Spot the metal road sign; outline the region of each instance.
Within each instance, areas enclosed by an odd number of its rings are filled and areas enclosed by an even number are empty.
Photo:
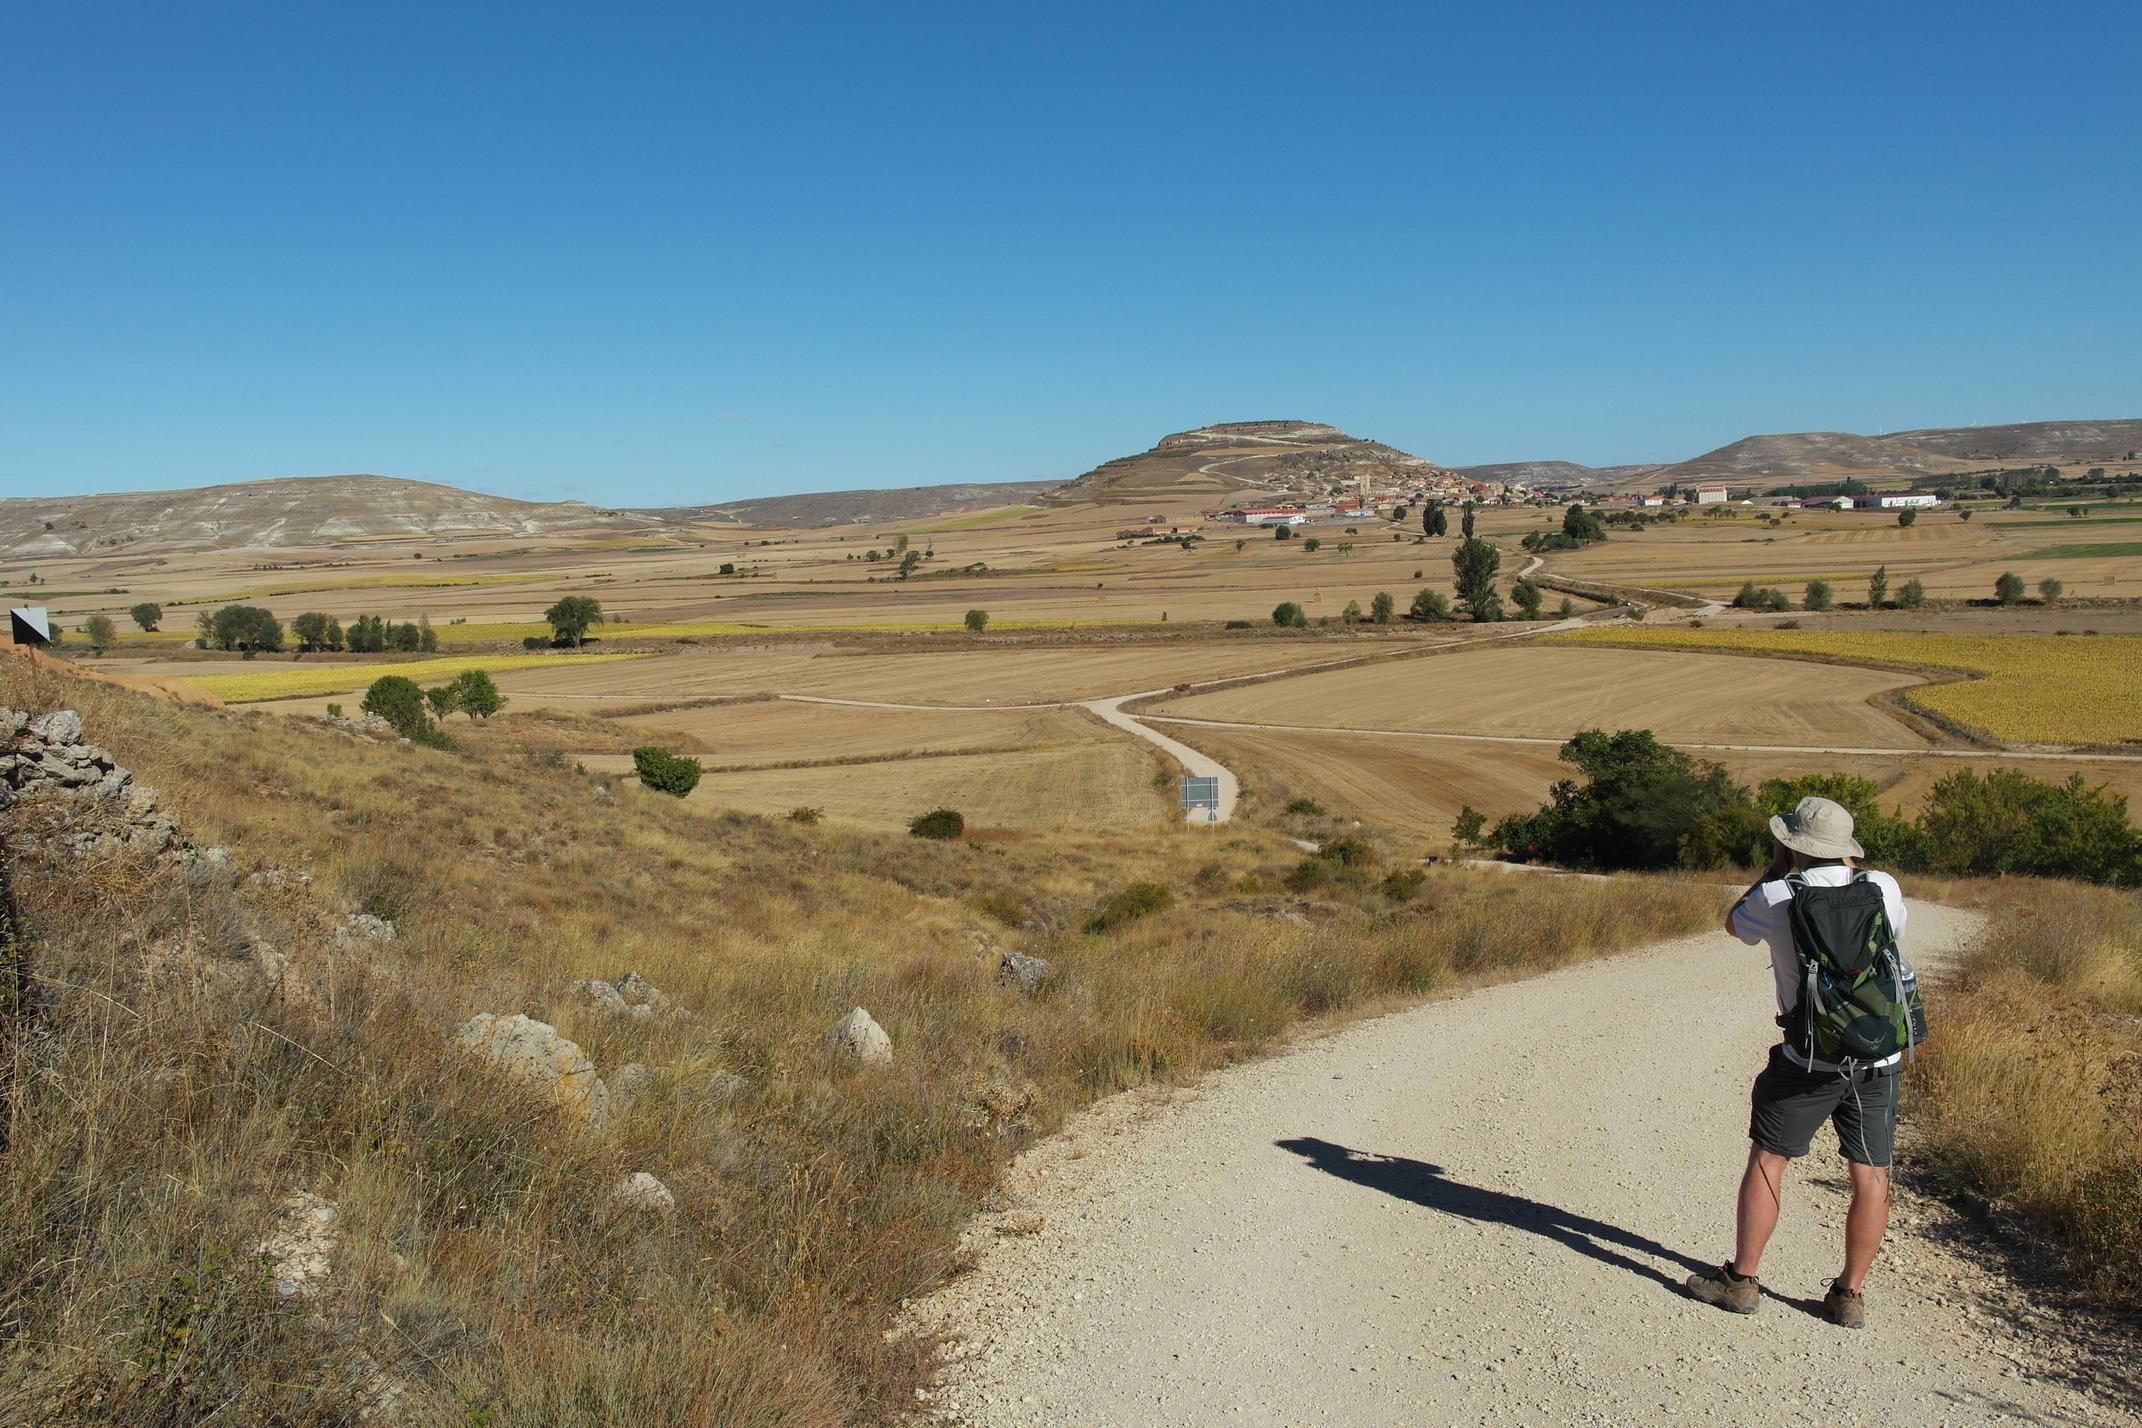
[[[1180,806],[1188,813],[1201,809],[1206,810],[1209,821],[1216,821],[1220,798],[1217,777],[1184,776],[1179,781]]]

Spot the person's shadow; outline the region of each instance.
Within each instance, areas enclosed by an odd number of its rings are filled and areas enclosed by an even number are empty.
[[[1450,1179],[1440,1166],[1413,1159],[1361,1152],[1311,1136],[1276,1141],[1275,1145],[1299,1155],[1323,1172],[1431,1209],[1478,1222],[1502,1225],[1535,1234],[1587,1257],[1639,1274],[1683,1295],[1685,1287],[1653,1265],[1621,1251],[1632,1251],[1676,1264],[1692,1274],[1710,1273],[1714,1267],[1700,1264],[1648,1238],[1609,1223],[1519,1195],[1470,1185]]]

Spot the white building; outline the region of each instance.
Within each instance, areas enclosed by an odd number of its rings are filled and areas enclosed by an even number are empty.
[[[1729,495],[1728,488],[1723,484],[1703,484],[1696,487],[1696,505],[1722,504],[1728,501]]]
[[[1939,498],[1931,493],[1912,491],[1898,492],[1881,492],[1859,498],[1857,504],[1861,509],[1891,510],[1932,508],[1939,505]]]

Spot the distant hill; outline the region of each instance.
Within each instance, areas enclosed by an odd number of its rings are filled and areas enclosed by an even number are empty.
[[[1688,484],[1716,481],[1830,481],[1846,479],[1915,479],[1966,470],[1972,464],[1908,443],[1839,432],[1808,432],[1750,436],[1696,457],[1656,469],[1643,478],[1648,484]]]
[[[745,525],[796,529],[877,522],[897,522],[1033,502],[1065,484],[1059,481],[948,484],[903,488],[825,492],[766,497],[702,506],[648,509],[640,513],[664,519],[731,521]]]
[[[1372,478],[1417,477],[1444,469],[1422,458],[1321,423],[1286,420],[1217,423],[1163,436],[1150,450],[1108,461],[1052,492],[1047,499],[1057,503],[1087,502],[1144,506],[1171,513],[1220,505],[1241,493],[1252,492],[1274,496],[1315,496],[1341,492],[1365,474]]]
[[[435,540],[598,533],[630,534],[662,528],[662,520],[639,513],[600,509],[580,502],[539,503],[492,496],[443,485],[375,475],[340,475],[274,479],[178,490],[0,499],[0,555],[24,557],[111,553],[173,553],[213,549],[319,547],[394,539]]]
[[[1565,488],[1637,478],[1659,469],[1656,464],[1639,464],[1599,468],[1566,461],[1544,460],[1456,467],[1457,474],[1469,480],[1487,483],[1516,482],[1542,489]]]
[[[1976,464],[2004,461],[2068,463],[2119,460],[2142,451],[2142,419],[2096,421],[2046,421],[1993,426],[1912,430],[1886,434],[1880,440],[1901,443]]]

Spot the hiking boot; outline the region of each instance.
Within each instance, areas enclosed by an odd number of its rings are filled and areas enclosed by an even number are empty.
[[[1734,1313],[1753,1314],[1761,1303],[1758,1278],[1738,1276],[1729,1262],[1714,1273],[1689,1276],[1686,1286],[1691,1295],[1701,1301]]]
[[[1826,1315],[1836,1325],[1850,1329],[1859,1329],[1865,1326],[1866,1319],[1863,1295],[1846,1289],[1841,1284],[1833,1282],[1823,1302]]]

